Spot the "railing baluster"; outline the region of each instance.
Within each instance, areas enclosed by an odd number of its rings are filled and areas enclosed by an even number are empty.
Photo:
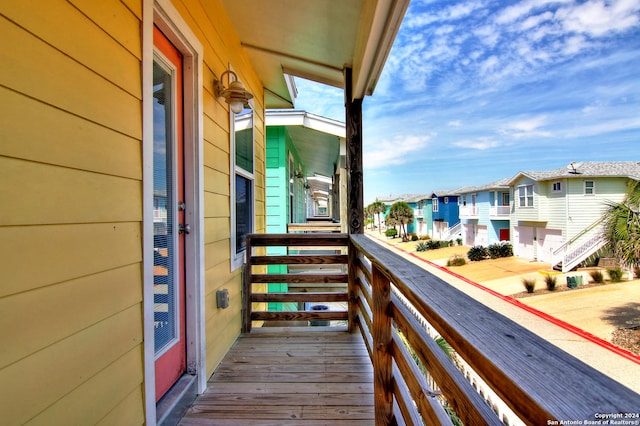
[[[393,403],[392,382],[393,378],[392,359],[392,319],[390,315],[391,311],[391,284],[375,263],[372,267],[373,316],[373,333],[374,349],[373,354],[374,376],[375,420],[376,425],[390,425],[393,419]]]

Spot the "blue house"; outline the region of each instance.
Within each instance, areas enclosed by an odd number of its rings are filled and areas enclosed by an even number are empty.
[[[466,187],[459,189],[459,213],[463,244],[470,246],[478,245],[487,246],[502,241],[510,241],[510,196],[509,177],[483,185]]]
[[[443,240],[455,239],[459,233],[456,226],[460,223],[458,200],[459,195],[458,190],[444,190],[442,191],[436,191],[432,192],[429,198],[431,199],[432,221],[432,231],[430,235],[433,238]]]

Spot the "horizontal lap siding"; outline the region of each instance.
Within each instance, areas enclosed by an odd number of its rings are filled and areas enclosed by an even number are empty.
[[[143,422],[142,367],[142,234],[141,77],[140,2],[135,0],[97,2],[85,0],[39,2],[26,0],[0,3],[0,97],[0,218],[0,269],[3,277],[0,292],[0,341],[9,342],[0,355],[0,393],[2,422],[8,424],[52,424],[52,419],[64,424],[94,424],[104,420],[126,418],[128,424]]]

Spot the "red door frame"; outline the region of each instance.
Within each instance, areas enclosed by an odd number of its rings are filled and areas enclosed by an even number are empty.
[[[176,254],[178,261],[178,270],[175,275],[178,280],[178,302],[175,308],[179,310],[179,337],[178,341],[155,361],[156,403],[186,371],[186,354],[185,275],[185,233],[178,233],[178,246]],[[175,154],[177,181],[176,198],[181,203],[184,199],[184,163],[183,120],[183,66],[182,55],[175,47],[162,33],[158,28],[154,26],[153,40],[155,48],[175,66],[176,98],[174,102],[176,110],[176,132]],[[178,208],[178,215],[174,232],[177,232],[177,224],[184,224],[184,209]]]

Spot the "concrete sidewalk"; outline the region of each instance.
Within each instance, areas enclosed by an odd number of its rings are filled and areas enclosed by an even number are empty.
[[[640,304],[634,301],[640,300],[640,284],[637,280],[603,286],[516,299],[507,296],[525,290],[519,277],[539,274],[537,270],[549,270],[551,265],[514,258],[490,260],[459,267],[451,268],[459,277],[441,268],[447,258],[461,251],[466,253],[468,247],[454,247],[427,252],[430,259],[425,255],[409,252],[405,243],[400,244],[375,235],[369,235],[374,240],[395,251],[406,259],[432,273],[473,298],[505,316],[598,370],[640,394],[640,358],[618,349],[606,341],[610,336],[611,330],[618,328],[620,321],[638,324],[640,320]]]

